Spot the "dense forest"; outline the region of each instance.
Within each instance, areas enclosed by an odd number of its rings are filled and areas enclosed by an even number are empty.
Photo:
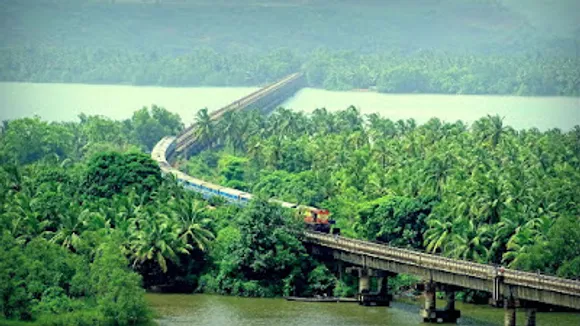
[[[369,88],[388,93],[559,95],[578,96],[580,91],[580,28],[575,20],[561,12],[551,21],[550,30],[558,28],[559,35],[553,35],[537,16],[525,15],[507,1],[466,1],[366,2],[341,1],[330,6],[320,1],[244,1],[235,3],[196,1],[162,1],[158,4],[135,1],[82,1],[44,0],[35,5],[31,2],[10,0],[0,3],[0,11],[4,13],[3,33],[0,38],[0,81],[85,83],[178,86],[255,86],[271,82],[296,71],[305,71],[309,86],[337,90]]]
[[[280,49],[262,54],[224,54],[208,48],[201,48],[177,57],[164,56],[153,53],[96,50],[81,48],[11,48],[0,51],[0,80],[7,81],[49,82],[181,86],[247,86],[262,85],[298,71],[303,71],[307,78],[307,85],[332,90],[371,89],[387,93],[500,94],[531,95],[559,95],[580,96],[580,57],[533,55],[494,56],[490,55],[462,55],[429,51],[423,51],[411,54],[396,52],[376,54],[358,54],[352,51],[340,52],[321,49],[306,54],[286,49]]]
[[[0,303],[0,323],[16,320],[35,321],[43,325],[114,325],[147,324],[153,316],[145,301],[143,288],[191,293],[198,291],[247,296],[309,295],[353,291],[348,285],[338,282],[326,266],[310,258],[297,237],[302,226],[292,213],[258,198],[244,209],[224,204],[218,199],[206,201],[196,194],[185,190],[172,178],[162,178],[158,165],[145,153],[162,135],[175,133],[182,128],[180,118],[156,106],[136,111],[131,119],[116,122],[103,117],[81,115],[79,122],[49,123],[34,117],[4,122],[0,136]]]
[[[392,121],[375,114],[362,117],[354,106],[333,114],[321,108],[309,116],[280,108],[268,117],[254,111],[228,113],[217,123],[210,120],[207,110],[199,110],[197,139],[207,147],[188,160],[180,159],[179,167],[197,177],[256,194],[256,199],[245,208],[227,205],[217,197],[207,201],[183,188],[171,177],[163,177],[156,163],[146,154],[160,137],[183,129],[180,118],[159,106],[137,110],[129,120],[115,121],[103,117],[81,115],[78,122],[45,122],[36,117],[4,122],[0,135],[0,217],[2,249],[0,263],[0,310],[4,319],[34,320],[47,325],[68,325],[94,323],[123,325],[148,323],[152,315],[143,297],[145,289],[253,296],[309,295],[320,294],[350,295],[354,290],[353,277],[338,280],[330,267],[311,258],[299,240],[300,216],[266,201],[270,197],[329,209],[345,236],[383,242],[396,246],[432,252],[450,257],[579,279],[580,275],[580,233],[577,189],[580,184],[580,126],[566,132],[556,129],[541,132],[535,129],[516,130],[504,125],[500,116],[486,116],[472,124],[442,122],[435,118],[420,126],[412,120]],[[389,284],[395,290],[416,281],[402,275]],[[470,290],[458,296],[466,300],[475,300]]]
[[[569,278],[580,278],[580,244],[579,210],[580,194],[576,190],[580,185],[580,126],[566,132],[556,129],[541,132],[537,129],[517,130],[505,125],[499,116],[486,116],[469,126],[460,121],[450,123],[434,118],[419,126],[413,119],[394,121],[373,114],[362,117],[355,107],[332,114],[323,109],[315,110],[311,116],[283,109],[265,117],[256,112],[226,113],[218,123],[210,122],[204,109],[197,114],[198,139],[207,145],[209,149],[179,164],[189,174],[228,186],[265,196],[329,209],[346,236],[374,240],[482,263],[498,264],[528,271],[539,271]]]

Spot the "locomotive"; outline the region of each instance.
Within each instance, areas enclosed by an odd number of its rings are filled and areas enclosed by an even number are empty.
[[[200,180],[186,174],[171,166],[166,158],[173,156],[175,149],[175,137],[165,137],[156,144],[151,153],[152,158],[157,162],[160,167],[162,174],[166,175],[170,174],[175,176],[178,183],[187,189],[198,192],[206,199],[214,196],[218,196],[223,198],[230,203],[241,206],[247,205],[252,198],[252,194],[235,189],[225,187]],[[327,233],[340,234],[340,229],[335,227],[335,220],[331,219],[329,210],[286,202],[271,198],[270,202],[276,203],[286,208],[294,209],[299,217],[302,218],[307,228],[314,231]]]

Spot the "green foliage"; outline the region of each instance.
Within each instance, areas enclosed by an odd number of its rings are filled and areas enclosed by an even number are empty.
[[[455,258],[520,268],[576,277],[577,252],[562,244],[553,236],[568,217],[579,213],[576,203],[580,201],[577,189],[580,184],[580,127],[564,132],[557,129],[542,132],[536,129],[517,131],[505,124],[500,116],[486,116],[476,121],[470,127],[462,122],[446,123],[434,118],[419,126],[413,119],[394,121],[373,114],[363,118],[354,106],[332,114],[324,109],[315,110],[311,116],[282,109],[265,118],[259,118],[248,112],[239,112],[233,130],[241,130],[239,148],[248,148],[244,157],[251,159],[238,173],[252,193],[329,209],[344,236],[387,242],[397,246],[421,249]],[[574,244],[574,231],[557,237]],[[223,140],[222,130],[218,129],[215,137]],[[227,157],[225,152],[213,152],[219,157]],[[215,168],[207,173],[215,175],[219,170]],[[568,229],[575,230],[571,224]]]
[[[0,277],[2,281],[0,289],[0,305],[2,317],[29,320],[40,316],[39,323],[53,325],[85,325],[92,322],[104,325],[125,325],[145,322],[150,319],[140,284],[140,277],[127,268],[127,262],[116,246],[103,247],[103,253],[98,255],[90,266],[90,273],[85,267],[89,265],[84,258],[69,252],[64,248],[52,244],[41,238],[37,238],[26,244],[21,244],[6,231],[1,238],[2,249],[0,263]]]
[[[366,239],[376,240],[400,247],[421,248],[423,243],[423,234],[426,229],[425,219],[431,213],[431,205],[422,203],[417,200],[404,197],[388,196],[369,202],[363,204],[359,210],[357,223],[355,226],[355,230]]]
[[[358,284],[357,284],[353,286],[341,281],[337,281],[336,283],[336,287],[334,288],[333,295],[337,297],[351,297],[355,296],[358,291]]]
[[[247,190],[247,188],[243,181],[244,179],[244,167],[247,163],[248,159],[234,156],[222,156],[219,161],[218,164],[219,173],[222,178],[222,183],[229,187],[241,190]]]
[[[106,324],[117,325],[131,325],[143,323],[150,318],[149,313],[144,296],[144,290],[140,288],[141,281],[141,277],[127,268],[128,262],[118,249],[118,245],[105,243],[97,253],[94,261],[91,265],[89,276],[91,286],[89,291],[93,293],[97,299],[98,306],[98,310],[105,318]]]
[[[389,278],[389,285],[390,291],[393,291],[395,293],[399,293],[403,291],[407,291],[413,288],[415,284],[419,283],[421,280],[417,277],[412,275],[406,274],[398,274],[394,277]]]
[[[118,5],[82,1],[32,6],[32,2],[7,1],[0,4],[0,12],[7,12],[6,24],[18,32],[18,37],[3,36],[0,52],[0,81],[11,81],[182,86],[252,86],[265,84],[297,71],[305,71],[310,86],[338,90],[374,88],[382,92],[473,94],[566,95],[578,96],[578,47],[580,40],[576,25],[578,6],[571,3],[541,9],[540,13],[526,18],[530,6],[502,5],[495,1],[453,1],[440,2],[377,2],[361,5],[355,1],[344,1],[321,5],[317,2],[297,2],[290,6],[249,6],[244,3],[219,3],[209,6],[193,1],[164,3],[161,8],[132,1]],[[137,131],[135,135],[148,149],[163,128],[145,116],[138,118],[140,126],[150,128]],[[565,20],[569,24],[556,36],[553,30]],[[544,12],[551,12],[556,8],[562,11],[546,21]],[[167,20],[172,22],[171,29],[167,29]]]
[[[325,294],[329,295],[332,294],[337,282],[335,277],[324,264],[320,264],[310,271],[308,275],[308,282],[309,286],[308,293],[311,295],[321,295]]]
[[[131,121],[134,135],[140,144],[144,145],[146,149],[150,151],[157,142],[163,137],[169,135],[177,135],[182,128],[183,130],[183,125],[178,114],[169,112],[163,108],[153,105],[150,111],[145,107],[140,110],[134,112]]]
[[[263,200],[255,200],[242,213],[238,219],[238,223],[240,230],[240,239],[235,250],[231,253],[236,259],[236,271],[242,278],[250,280],[258,280],[265,285],[275,284],[289,275],[301,259],[305,259],[306,255],[305,251],[298,239],[291,233],[293,229],[286,229],[290,225],[286,220],[292,219],[288,214],[284,213],[280,207],[271,204]]]
[[[135,112],[132,120],[116,121],[100,116],[88,116],[84,114],[79,115],[79,122],[50,122],[43,121],[38,117],[18,119],[4,122],[0,135],[0,164],[29,164],[41,160],[50,165],[56,164],[65,165],[80,161],[106,151],[127,151],[131,149],[144,149],[151,150],[152,146],[163,136],[171,134],[177,134],[183,127],[179,116],[153,104],[151,110],[144,108]]]
[[[150,192],[156,189],[161,184],[161,173],[156,163],[147,154],[136,152],[125,153],[111,152],[105,152],[95,156],[89,161],[86,176],[84,183],[87,195],[109,198],[116,194],[123,193],[135,188],[137,192]]]
[[[31,312],[32,298],[26,289],[26,270],[22,267],[26,265],[27,261],[21,249],[16,243],[14,239],[5,232],[1,237],[2,250],[0,253],[2,259],[0,259],[0,286],[1,296],[0,307],[2,310],[2,316],[6,318],[15,318],[27,320],[31,318]]]
[[[105,317],[99,311],[81,310],[76,311],[68,312],[56,315],[42,315],[38,320],[38,324],[42,325],[53,326],[83,326],[106,325],[108,324]]]
[[[324,265],[319,265],[310,259],[296,234],[300,227],[289,214],[280,207],[258,198],[252,201],[248,207],[244,208],[236,219],[235,223],[219,231],[217,239],[211,250],[211,257],[215,265],[215,269],[204,275],[200,281],[201,290],[218,293],[245,296],[259,296],[294,295],[298,294],[307,295],[326,293],[331,293],[335,285],[335,278]]]
[[[578,218],[573,216],[563,215],[557,219],[549,229],[548,234],[540,234],[541,238],[527,246],[521,248],[516,260],[512,263],[514,267],[532,271],[541,270],[556,274],[561,277],[579,279],[580,277],[580,245],[580,226]]]
[[[82,148],[93,140],[107,146],[124,139],[118,124],[105,119],[81,115],[81,122],[77,124],[63,124],[62,127],[79,136],[77,143],[71,142],[66,159],[53,158],[52,153],[30,157],[31,161],[22,166],[3,164],[0,170],[0,224],[2,231],[0,258],[0,318],[30,320],[49,325],[82,325],[89,324],[112,325],[144,324],[150,319],[143,296],[141,285],[142,273],[145,286],[170,285],[183,291],[195,288],[197,278],[205,263],[201,249],[205,249],[213,236],[209,230],[221,224],[212,222],[199,197],[183,190],[174,180],[161,178],[158,166],[146,154],[139,152],[113,152],[97,153],[91,160],[84,161],[87,151]],[[14,138],[2,139],[2,148],[15,148],[15,143],[26,147],[25,133]],[[16,120],[23,123],[42,129],[37,120]]]
[[[51,155],[55,155],[59,158],[64,157],[69,154],[70,148],[66,145],[71,142],[73,135],[62,126],[55,123],[42,122],[38,116],[33,118],[25,118],[7,122],[4,128],[0,144],[0,163],[14,162],[20,164],[27,164],[41,159]]]

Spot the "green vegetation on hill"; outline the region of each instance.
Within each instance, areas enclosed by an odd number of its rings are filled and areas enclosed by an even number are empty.
[[[580,35],[569,32],[558,35],[533,26],[527,16],[494,1],[418,1],[361,2],[345,1],[330,5],[322,1],[301,2],[257,1],[223,2],[186,1],[178,3],[162,1],[160,6],[136,1],[98,2],[44,1],[37,5],[11,0],[0,4],[6,30],[0,36],[0,81],[91,83],[178,86],[223,86],[262,85],[297,71],[306,72],[309,86],[337,90],[374,87],[380,92],[415,93],[551,95],[578,96],[580,91],[579,63]]]
[[[141,1],[97,1],[37,0],[33,1],[7,0],[0,4],[5,31],[0,37],[1,44],[9,46],[20,45],[37,45],[59,47],[99,47],[109,50],[121,48],[146,52],[157,51],[161,54],[177,55],[189,52],[193,48],[208,46],[219,51],[251,51],[255,53],[285,47],[292,48],[302,52],[321,46],[339,50],[353,50],[365,52],[377,52],[394,49],[413,51],[421,49],[438,49],[450,51],[489,53],[518,52],[532,49],[555,50],[546,48],[546,41],[556,37],[534,27],[533,22],[518,12],[523,8],[513,10],[494,1],[470,1],[456,0],[434,1],[362,1],[352,0],[330,2],[326,1],[275,0],[211,1],[207,0],[161,1],[161,6]],[[561,38],[566,39],[570,34],[561,34]]]

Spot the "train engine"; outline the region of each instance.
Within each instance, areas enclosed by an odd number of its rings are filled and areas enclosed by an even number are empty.
[[[318,232],[330,233],[335,234],[340,234],[340,229],[332,226],[337,222],[334,220],[329,218],[330,214],[328,210],[324,209],[320,209],[315,207],[302,207],[298,210],[303,212],[304,221],[308,229]]]

